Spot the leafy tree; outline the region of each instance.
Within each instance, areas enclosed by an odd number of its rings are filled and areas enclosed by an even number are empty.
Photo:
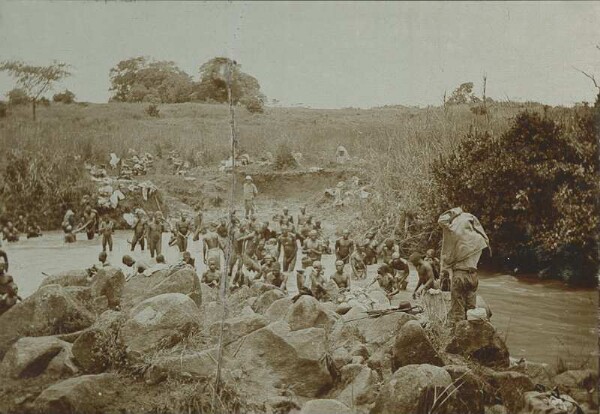
[[[200,81],[196,88],[196,98],[203,101],[211,101],[223,103],[227,102],[228,98],[227,83],[228,71],[231,70],[231,88],[232,100],[234,104],[244,104],[250,111],[261,112],[264,105],[265,97],[260,91],[260,86],[258,80],[252,76],[241,71],[241,66],[231,59],[223,57],[216,57],[205,63],[200,68]],[[258,105],[261,110],[255,110]]]
[[[191,77],[176,66],[174,62],[168,61],[154,61],[144,57],[135,57],[120,62],[110,70],[111,89],[114,93],[110,100],[130,102],[173,103],[186,102],[190,100],[193,84]]]
[[[451,96],[445,103],[451,105],[458,104],[462,104],[478,102],[481,100],[473,94],[473,82],[467,82],[462,84],[453,91]]]
[[[15,88],[10,91],[7,94],[9,101],[10,105],[24,105],[29,103],[30,99],[24,89],[20,88]]]
[[[68,69],[68,65],[64,63],[55,62],[51,65],[45,66],[35,66],[26,64],[20,61],[5,61],[0,64],[0,71],[4,71],[16,79],[17,83],[26,93],[32,104],[32,109],[33,119],[36,120],[36,106],[40,98],[47,92],[52,89],[55,83],[71,75]]]
[[[55,102],[59,102],[67,104],[71,104],[71,103],[75,102],[75,94],[69,90],[67,88],[64,92],[53,95],[53,101]]]
[[[597,180],[599,171],[597,159],[600,108],[581,108],[573,117],[563,116],[559,123],[546,116],[524,112],[517,117],[511,129],[501,136],[496,137],[485,134],[473,134],[461,143],[457,151],[435,162],[432,167],[434,182],[437,189],[437,211],[443,211],[449,207],[460,206],[478,216],[490,236],[495,257],[510,262],[511,268],[517,267],[525,271],[540,271],[540,276],[557,277],[574,284],[595,284],[598,263],[597,232],[600,214]]]

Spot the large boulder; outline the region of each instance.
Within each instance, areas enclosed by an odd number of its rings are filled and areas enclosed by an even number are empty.
[[[86,328],[94,322],[94,315],[80,302],[76,298],[74,294],[61,286],[55,284],[42,287],[33,294],[17,304],[0,316],[0,358],[3,356],[13,342],[22,337],[48,336],[63,333],[74,332]]]
[[[158,295],[169,293],[180,293],[188,296],[195,302],[197,306],[201,306],[202,302],[202,289],[197,273],[190,267],[182,267],[184,268],[168,269],[156,272],[148,277],[140,275],[128,280],[124,287],[121,299],[121,309],[128,310],[145,300]]]
[[[177,379],[185,378],[202,379],[212,379],[216,375],[218,354],[217,347],[206,350],[174,355],[165,355],[159,356],[153,360],[151,365],[146,374],[146,382],[154,384],[159,382],[169,377]],[[232,365],[227,356],[223,356],[223,365]]]
[[[85,373],[99,373],[104,372],[109,365],[111,356],[116,353],[118,329],[122,321],[123,317],[122,313],[110,310],[101,314],[93,325],[81,333],[73,343],[72,351],[76,363]]]
[[[332,332],[332,338],[336,343],[344,333],[350,329],[355,329],[359,332],[365,343],[378,347],[390,342],[397,335],[404,324],[409,321],[416,320],[416,316],[401,312],[395,312],[375,318],[370,318],[364,310],[359,307],[354,307],[339,319],[334,326]]]
[[[293,390],[296,395],[307,397],[314,397],[319,396],[328,391],[333,382],[331,375],[324,361],[327,349],[325,331],[320,328],[309,328],[292,332],[286,322],[278,322],[255,331],[248,335],[238,344],[233,344],[226,349],[226,354],[234,363],[235,368],[251,374],[246,380],[246,387],[250,394],[254,392],[260,393],[270,389],[273,390],[283,385]]]
[[[106,267],[99,270],[94,277],[90,286],[91,288],[91,294],[93,298],[106,297],[107,303],[109,308],[114,309],[120,305],[121,297],[125,284],[125,277],[122,271],[113,267]]]
[[[377,372],[364,365],[358,365],[359,369],[357,373],[355,370],[349,378],[345,378],[342,374],[343,383],[341,391],[337,395],[336,399],[341,402],[350,407],[361,406],[372,403],[375,399],[378,390],[379,376]],[[353,367],[348,365],[343,368]]]
[[[569,395],[577,401],[583,403],[588,403],[592,408],[596,408],[598,405],[598,372],[590,369],[584,369],[582,370],[572,370],[566,371],[554,377],[553,381],[554,385],[558,387],[560,391]]]
[[[530,414],[554,414],[577,413],[577,403],[571,396],[564,394],[560,394],[560,398],[556,397],[553,392],[543,392],[532,391],[524,393],[524,407],[522,412]]]
[[[274,322],[284,319],[286,317],[288,310],[292,305],[293,303],[291,299],[287,297],[279,299],[272,303],[267,309],[264,313],[265,316],[269,321]]]
[[[28,378],[37,376],[45,373],[51,361],[64,351],[63,357],[69,357],[70,349],[72,345],[55,337],[49,336],[43,337],[28,337],[22,338],[17,341],[11,346],[0,364],[0,372],[15,378]],[[53,370],[55,374],[63,374],[60,363],[55,363]],[[68,359],[65,363],[69,363]]]
[[[524,405],[524,394],[534,390],[534,384],[528,376],[519,372],[509,371],[498,372],[490,370],[484,370],[484,378],[491,387],[494,393],[494,397],[500,400],[510,413],[515,413],[520,411]]]
[[[452,402],[454,408],[454,412],[466,414],[484,414],[485,393],[489,385],[466,366],[458,365],[447,365],[444,368],[450,375],[457,390],[455,396]]]
[[[45,277],[39,287],[55,284],[65,287],[70,286],[89,286],[88,272],[84,269],[75,269],[73,270],[66,271],[51,275]]]
[[[171,347],[180,341],[191,332],[199,328],[202,324],[202,314],[196,304],[189,296],[179,293],[168,293],[152,297],[141,302],[130,311],[127,320],[123,325],[120,331],[120,337],[128,357],[135,360],[156,349]]]
[[[495,329],[489,322],[481,321],[460,321],[455,327],[453,338],[446,348],[447,352],[461,355],[474,360],[482,365],[494,368],[508,368],[510,364],[509,351],[504,341],[498,334]]]
[[[330,399],[319,399],[306,402],[300,411],[300,414],[350,414],[354,413],[354,411],[339,401]]]
[[[34,406],[37,411],[50,414],[69,413],[104,413],[104,408],[119,394],[115,385],[117,378],[114,374],[101,374],[99,375],[86,375],[68,379],[53,385],[43,391],[34,401]]]
[[[377,397],[373,408],[370,414],[381,414],[414,413],[418,412],[419,404],[425,393],[434,387],[440,391],[451,386],[452,380],[447,371],[442,368],[426,364],[421,365],[408,365],[398,369],[382,387]]]
[[[417,321],[408,321],[400,330],[395,340],[392,350],[392,369],[395,370],[403,366],[413,364],[427,364],[439,366],[443,366],[444,364],[440,356],[427,336],[425,331]]]
[[[257,298],[252,307],[253,310],[257,313],[263,314],[269,308],[271,304],[279,299],[286,297],[286,296],[281,290],[277,289],[271,289],[263,293]]]
[[[289,326],[292,331],[315,327],[319,327],[328,330],[335,322],[336,318],[335,313],[329,312],[322,308],[320,302],[312,296],[307,295],[303,295],[289,308],[286,317]]]
[[[225,320],[223,328],[223,343],[229,343],[238,340],[256,330],[265,327],[269,322],[267,318],[259,314],[251,314]],[[209,327],[209,335],[215,339],[219,337],[221,325],[221,322],[216,322]]]

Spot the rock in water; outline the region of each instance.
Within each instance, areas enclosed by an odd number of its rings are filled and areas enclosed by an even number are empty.
[[[438,353],[433,346],[419,322],[415,321],[408,321],[400,330],[395,340],[392,350],[392,369],[395,370],[403,366],[413,364],[428,364],[438,366],[443,366],[444,364]]]
[[[102,374],[98,375],[86,375],[69,379],[55,384],[46,389],[38,396],[34,402],[34,406],[39,412],[56,414],[61,413],[103,413],[105,408],[115,397],[118,393],[114,391],[117,378],[114,374]]]
[[[0,366],[0,372],[7,374],[14,378],[28,378],[37,376],[44,373],[53,359],[59,355],[66,348],[69,353],[72,345],[55,337],[49,336],[43,337],[29,337],[21,338],[11,346],[5,355]]]
[[[0,316],[0,358],[4,356],[10,345],[19,338],[29,336],[45,336],[57,334],[74,332],[86,328],[94,322],[94,315],[81,303],[77,300],[73,293],[58,285],[48,285],[38,289],[35,293],[16,305]]]
[[[314,297],[307,295],[302,295],[289,309],[286,318],[290,328],[292,331],[304,329],[312,327],[319,327],[328,330],[335,322],[335,318],[334,313],[328,312],[322,308],[319,302]]]
[[[485,366],[496,368],[505,368],[509,367],[510,362],[508,349],[504,341],[497,333],[494,327],[489,322],[479,321],[461,321],[456,324],[453,338],[446,348],[447,352],[461,355],[465,357],[473,359]]]
[[[128,310],[147,299],[159,295],[167,293],[180,293],[188,296],[195,302],[197,306],[201,306],[202,302],[202,290],[198,276],[194,270],[188,267],[178,269],[169,269],[156,272],[149,277],[143,276],[137,276],[129,280],[125,285],[121,300],[121,309]]]
[[[270,307],[270,305],[279,299],[287,297],[282,291],[277,289],[273,289],[265,292],[261,294],[253,304],[252,308],[255,312],[260,314],[264,314],[266,310]]]
[[[347,406],[340,402],[336,400],[328,399],[319,399],[317,400],[312,400],[305,403],[300,412],[300,414],[352,414],[355,412]]]
[[[426,364],[421,365],[407,365],[398,369],[382,387],[375,401],[375,405],[371,411],[371,414],[384,414],[417,413],[418,411],[419,403],[428,387],[439,387],[443,389],[451,385],[453,381],[447,371],[442,368]]]
[[[95,298],[105,296],[107,300],[109,308],[114,309],[120,305],[121,297],[125,284],[125,277],[122,271],[113,267],[106,267],[99,270],[94,277],[91,284],[91,295]]]
[[[177,293],[168,293],[152,297],[140,303],[131,310],[127,319],[120,331],[120,337],[126,349],[127,356],[134,360],[153,350],[171,347],[180,341],[191,332],[202,325],[202,315],[196,303],[185,294]]]
[[[46,276],[40,285],[40,288],[47,285],[56,284],[60,285],[64,287],[71,286],[89,286],[88,274],[85,269],[75,269],[51,275]]]

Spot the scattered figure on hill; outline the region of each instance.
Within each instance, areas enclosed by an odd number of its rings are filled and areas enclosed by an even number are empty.
[[[147,236],[148,248],[150,252],[150,257],[153,258],[156,256],[161,255],[162,251],[162,234],[165,230],[165,227],[162,215],[158,210],[152,215],[150,213],[149,222],[147,225],[147,229],[146,236]]]
[[[213,260],[218,268],[220,268],[220,259],[223,247],[219,236],[216,231],[217,226],[216,223],[212,223],[209,225],[209,229],[203,238],[203,260],[205,264],[208,264],[208,261]]]
[[[186,251],[183,253],[182,260],[183,263],[192,267],[195,268],[195,259],[192,257],[190,252],[188,251]],[[158,262],[158,257],[157,260]]]
[[[346,290],[350,290],[351,284],[351,278],[349,274],[345,270],[345,263],[341,260],[337,260],[335,264],[336,271],[330,276],[330,280],[333,280],[341,291]]]
[[[307,268],[310,264],[316,261],[320,262],[322,257],[323,251],[323,246],[321,241],[317,239],[318,234],[316,230],[311,230],[309,233],[309,238],[305,240],[303,246],[303,253],[305,256],[302,261],[303,268]]]
[[[350,258],[350,263],[352,270],[354,278],[358,280],[366,278],[367,274],[366,270],[367,270],[365,261],[364,248],[365,243],[368,244],[368,240],[363,243],[363,246],[357,245]]]
[[[344,264],[348,264],[350,260],[351,255],[354,250],[354,241],[349,238],[349,230],[345,229],[342,234],[342,237],[336,240],[335,245],[335,251],[336,259],[343,262]]]
[[[279,289],[281,289],[285,293],[287,293],[287,275],[281,272],[281,267],[278,262],[274,262],[271,268],[265,276],[265,283],[274,286]]]
[[[25,219],[23,215],[19,215],[17,220],[15,223],[15,228],[21,233],[26,233],[29,226],[28,227],[27,219]]]
[[[27,226],[27,238],[34,238],[41,237],[42,235],[42,231],[40,226],[35,222],[34,222]]]
[[[212,287],[218,287],[220,282],[221,273],[219,268],[217,267],[217,263],[212,259],[208,261],[208,267],[202,275],[201,282],[206,284]]]
[[[483,250],[489,247],[489,239],[479,221],[476,217],[469,213],[463,212],[461,208],[454,208],[445,212],[439,217],[438,222],[443,231],[443,235],[440,267],[442,271],[447,270],[451,276],[451,307],[448,317],[451,324],[461,320],[465,320],[467,311],[476,307],[476,292],[478,287],[477,266]]]
[[[336,154],[336,163],[340,164],[344,164],[348,161],[350,160],[350,156],[347,150],[344,146],[341,145],[337,147]]]
[[[399,290],[406,290],[408,282],[408,277],[410,270],[408,264],[404,260],[400,258],[400,254],[397,252],[392,253],[392,258],[389,264],[392,269],[393,270],[397,285]]]
[[[282,233],[278,240],[278,249],[277,256],[278,258],[282,249],[283,251],[283,257],[282,261],[283,265],[283,271],[286,272],[294,270],[295,267],[298,249],[296,237],[295,235],[290,233],[288,227],[284,226],[282,229]]]
[[[2,231],[4,239],[8,241],[9,242],[17,242],[19,239],[19,233],[18,231],[11,221],[8,221],[6,225],[3,229]]]
[[[427,292],[430,288],[434,288],[434,284],[435,280],[433,269],[430,263],[426,262],[421,254],[417,253],[412,253],[408,260],[415,266],[418,276],[418,282],[413,293],[413,299],[416,299],[418,293],[421,286],[423,292]]]
[[[114,223],[109,216],[105,216],[100,224],[99,230],[100,236],[101,234],[102,251],[106,253],[107,247],[111,253],[113,249],[113,241]]]
[[[186,216],[182,212],[181,219],[176,223],[177,239],[177,245],[181,253],[187,250],[188,239],[190,228],[190,222],[186,220]]]
[[[145,249],[145,241],[144,239],[146,231],[147,225],[144,215],[143,211],[139,208],[135,213],[136,217],[133,226],[133,237],[131,243],[131,251],[134,251],[136,245],[138,244],[143,252]]]
[[[245,211],[245,217],[248,218],[252,214],[256,212],[255,204],[254,200],[258,193],[257,187],[253,182],[251,176],[246,176],[245,181],[243,185],[243,192]]]
[[[201,207],[200,205],[197,209],[197,213],[194,219],[194,232],[193,241],[198,241],[200,237],[201,232],[202,232],[203,217],[203,212]]]
[[[132,257],[128,255],[124,255],[122,259],[123,264],[131,269],[130,273],[126,275],[126,281],[137,275],[142,274],[150,267],[148,264],[141,260],[136,261]]]

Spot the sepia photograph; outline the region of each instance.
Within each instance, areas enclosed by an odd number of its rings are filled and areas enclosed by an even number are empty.
[[[600,3],[592,1],[389,2],[379,1],[0,1],[0,414],[593,414],[599,412],[600,116]]]

